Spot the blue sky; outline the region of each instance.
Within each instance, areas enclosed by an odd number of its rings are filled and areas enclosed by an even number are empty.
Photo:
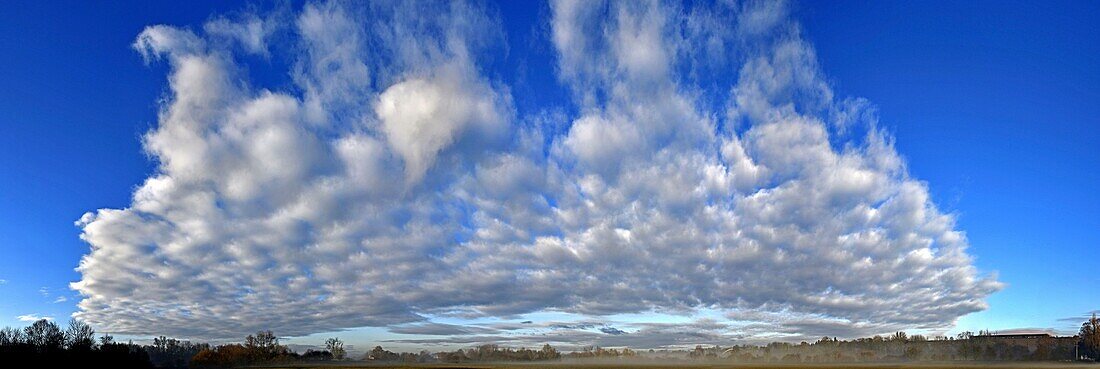
[[[1074,328],[1078,325],[1051,321],[1093,310],[1100,301],[1083,290],[1098,281],[1081,258],[1100,245],[1098,193],[1089,189],[1100,182],[1100,148],[1095,143],[1100,136],[1100,45],[1094,5],[1086,2],[1059,2],[1055,5],[1022,2],[914,3],[909,5],[853,1],[815,8],[802,8],[807,29],[818,50],[823,66],[841,92],[869,98],[878,106],[884,122],[897,136],[898,149],[909,161],[911,173],[929,183],[938,204],[959,214],[959,227],[967,231],[979,268],[998,271],[1008,287],[990,298],[990,310],[965,317],[961,324],[970,330],[1027,327]]]
[[[949,332],[984,329],[1049,328],[1068,333],[1078,324],[1060,320],[1100,308],[1100,300],[1088,290],[1100,281],[1087,264],[1100,242],[1100,199],[1094,190],[1100,179],[1100,41],[1100,5],[1094,2],[920,2],[914,3],[845,1],[788,3],[780,13],[799,26],[801,40],[815,51],[821,77],[839,100],[849,96],[866,98],[877,113],[877,126],[893,136],[895,152],[905,160],[908,176],[927,185],[931,200],[940,211],[957,216],[954,229],[965,232],[974,265],[981,274],[993,273],[1005,287],[983,298],[989,309],[963,315]],[[203,34],[203,24],[223,14],[233,23],[252,13],[292,23],[304,13],[302,4],[251,7],[212,2],[182,6],[115,3],[103,8],[84,3],[14,3],[0,15],[0,123],[0,291],[0,325],[21,325],[20,315],[68,317],[81,299],[68,285],[83,278],[74,268],[89,249],[76,222],[87,211],[130,208],[132,193],[159,170],[156,158],[143,152],[141,136],[163,124],[157,114],[163,102],[174,100],[165,78],[173,71],[171,50],[145,58],[132,46],[148,25],[167,24]],[[492,110],[458,126],[489,131],[504,125],[541,127],[547,161],[556,161],[554,150],[578,149],[569,139],[586,112],[597,110],[614,119],[615,101],[584,102],[584,93],[614,94],[595,86],[619,83],[567,60],[568,48],[553,42],[555,9],[516,2],[481,6],[444,13],[485,12],[484,23],[465,31],[473,66],[449,78],[440,63],[424,62],[445,95],[451,80],[472,92],[487,91]],[[406,180],[416,179],[413,162],[423,166],[428,190],[463,174],[439,171],[440,162],[461,168],[480,168],[483,154],[467,154],[467,147],[505,147],[502,152],[527,150],[516,143],[481,142],[452,131],[439,133],[455,147],[425,148],[401,130],[401,110],[391,115],[376,113],[390,145],[413,140],[407,149],[395,148],[392,156],[404,158]],[[267,35],[266,55],[231,45],[240,81],[306,100],[308,94],[295,71],[301,52],[292,30],[278,29]],[[632,332],[670,334],[651,324],[682,320],[677,314],[618,312],[604,316],[586,308],[594,295],[571,295],[578,315],[502,309],[504,313],[477,318],[494,323],[533,319],[534,323],[599,318],[633,328]],[[682,87],[699,78],[714,82],[695,89],[707,101],[724,101],[740,67],[754,50],[723,63],[702,66],[703,77],[673,77]],[[374,99],[399,98],[404,90],[387,89],[411,74],[385,72],[418,63],[407,59],[404,63],[368,62]],[[410,322],[397,319],[363,330],[363,341],[407,338],[391,330]],[[576,150],[566,169],[606,176],[610,167],[588,163],[584,150]],[[475,237],[480,217],[459,217],[455,241]],[[431,323],[468,324],[467,318],[444,317],[451,302],[438,302]],[[690,324],[728,318],[723,312],[695,312]],[[694,53],[672,66],[674,74],[690,68]],[[511,296],[540,310],[555,304]],[[316,329],[352,328],[336,318]],[[363,113],[353,106],[329,111],[334,115]],[[417,209],[398,209],[395,216],[416,218]],[[824,316],[852,320],[843,313],[825,310]],[[423,153],[438,154],[434,161],[416,162]],[[477,215],[468,201],[457,212]],[[558,206],[559,197],[542,191],[552,206]],[[567,235],[570,231],[560,226],[545,233]],[[870,322],[894,328],[895,319]],[[321,86],[324,77],[306,75]],[[431,220],[455,215],[433,214]]]

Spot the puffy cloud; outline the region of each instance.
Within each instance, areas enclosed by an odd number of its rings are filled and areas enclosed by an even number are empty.
[[[555,1],[551,4],[549,42],[556,50],[558,78],[575,97],[576,115],[534,113],[518,117],[506,82],[482,69],[503,31],[485,9],[457,2],[440,7],[406,2],[356,7],[337,2],[306,4],[290,23],[293,89],[277,92],[252,86],[233,52],[278,53],[284,50],[264,36],[274,32],[262,17],[216,18],[198,33],[170,26],[150,26],[133,45],[148,61],[167,60],[172,69],[158,123],[142,140],[159,169],[135,190],[129,207],[88,212],[77,222],[92,250],[80,262],[81,280],[71,286],[82,295],[77,315],[110,332],[232,339],[263,328],[293,336],[365,326],[386,326],[392,333],[449,337],[413,340],[423,343],[544,340],[646,347],[753,340],[874,334],[901,329],[944,329],[962,315],[985,309],[985,298],[1001,284],[974,269],[964,233],[931,201],[926,183],[910,177],[888,134],[877,127],[872,107],[863,99],[836,99],[820,72],[812,47],[803,40],[783,4],[748,2],[737,6]],[[622,322],[553,328],[549,323],[441,324],[432,319],[513,318],[527,313],[554,312],[594,317],[618,314],[694,314],[703,310],[721,313],[682,324]],[[722,87],[697,77],[734,65],[735,77]]]
[[[411,182],[417,182],[434,163],[437,154],[451,145],[469,130],[481,136],[495,136],[508,127],[504,126],[506,116],[500,110],[503,105],[502,99],[487,85],[462,81],[460,73],[444,67],[439,76],[423,79],[419,78],[403,81],[387,88],[379,97],[375,110],[390,145],[404,160],[407,179]]]
[[[508,345],[525,346],[537,346],[548,342],[562,349],[569,350],[577,350],[594,345],[605,347],[629,347],[641,349],[656,348],[689,348],[699,344],[713,344],[728,345],[747,336],[734,332],[734,326],[708,318],[700,318],[676,323],[598,322],[592,321],[556,322],[522,326],[518,325],[498,324],[487,327],[477,327],[491,330],[483,333],[455,335],[444,337],[392,339],[388,341],[400,344],[431,345],[459,345],[482,342],[500,342]],[[624,330],[616,326],[629,328]]]

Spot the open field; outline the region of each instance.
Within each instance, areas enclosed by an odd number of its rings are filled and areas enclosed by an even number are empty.
[[[1062,368],[1091,369],[1100,368],[1100,363],[1017,362],[1005,363],[893,363],[863,364],[859,363],[845,364],[709,364],[668,362],[624,363],[562,363],[514,363],[438,364],[392,364],[328,365],[278,366],[271,369],[339,369],[364,368],[397,369],[405,368],[412,369],[422,368],[429,369],[564,369],[568,368],[589,369],[666,368],[705,369],[738,369],[799,368],[828,369],[856,368],[869,369],[903,369],[908,368],[931,369],[966,368],[983,369],[1012,369],[1035,368],[1058,369]]]

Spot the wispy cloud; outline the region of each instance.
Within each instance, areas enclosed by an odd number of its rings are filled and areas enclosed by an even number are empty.
[[[593,318],[629,313],[719,311],[740,326],[701,320],[695,329],[657,325],[537,327],[564,340],[647,345],[664,345],[813,333],[872,334],[903,328],[941,329],[962,315],[986,309],[985,299],[1002,285],[975,268],[955,219],[936,208],[925,183],[911,176],[889,133],[879,128],[870,102],[837,98],[820,70],[813,47],[803,38],[785,3],[705,4],[553,1],[546,44],[556,55],[557,86],[572,96],[531,111],[517,110],[506,74],[484,70],[502,55],[503,25],[479,4],[396,2],[392,6],[346,7],[340,2],[308,3],[288,22],[269,23],[264,15],[216,19],[204,27],[149,26],[133,45],[148,61],[169,63],[168,94],[156,125],[141,141],[159,167],[136,191],[129,207],[88,212],[77,223],[92,250],[80,263],[81,280],[70,286],[82,294],[77,316],[111,332],[233,339],[263,328],[295,336],[362,326],[382,326],[395,333],[511,339],[518,336],[433,322],[429,317],[504,318],[550,310]],[[266,88],[249,79],[246,55],[291,54],[293,88]],[[701,81],[698,72],[719,72],[723,75]],[[146,324],[154,310],[158,325]]]
[[[47,320],[53,320],[53,317],[49,316],[41,316],[37,314],[27,314],[25,315],[21,315],[16,317],[16,319],[22,322],[32,322],[44,319]]]
[[[1058,319],[1059,322],[1075,324],[1080,324],[1088,320],[1094,315],[1100,315],[1100,310],[1095,310],[1086,312],[1078,316],[1068,317]]]
[[[497,331],[493,329],[474,326],[457,325],[437,323],[416,323],[414,324],[402,325],[391,327],[388,330],[393,333],[416,335],[459,335],[482,334],[493,333]]]
[[[616,328],[612,327],[604,327],[599,329],[602,332],[608,334],[615,335],[619,335],[626,334],[626,332]]]
[[[64,296],[59,296],[52,302],[56,303],[60,303],[68,301],[68,298]]]

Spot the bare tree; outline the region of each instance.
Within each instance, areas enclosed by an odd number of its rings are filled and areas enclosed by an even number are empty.
[[[71,350],[88,351],[92,349],[95,343],[94,336],[94,331],[88,324],[74,318],[69,321],[67,329],[64,333],[65,339],[65,346]]]
[[[65,338],[63,333],[58,326],[58,325],[46,319],[40,319],[24,329],[25,338],[27,343],[35,347],[39,352],[48,352],[61,350],[65,342]]]
[[[114,340],[112,335],[106,333],[101,336],[99,340],[100,342],[100,346],[107,346],[112,345],[114,344]]]
[[[336,360],[341,360],[345,358],[346,354],[343,343],[339,338],[334,337],[328,339],[325,343],[327,351],[331,352],[333,356]]]
[[[258,332],[254,335],[249,335],[246,339],[245,346],[250,347],[264,349],[277,346],[279,343],[279,338],[272,333],[269,329],[268,331],[262,331]]]
[[[1083,324],[1079,333],[1080,341],[1083,351],[1083,353],[1096,360],[1100,361],[1100,321],[1094,313],[1090,319]]]
[[[25,341],[25,336],[23,331],[18,329],[9,327],[4,327],[0,332],[0,346],[13,346],[23,344]]]
[[[284,349],[279,344],[279,339],[271,330],[257,332],[254,336],[250,335],[246,338],[245,347],[257,357],[253,359],[264,360],[272,359],[283,353]]]

